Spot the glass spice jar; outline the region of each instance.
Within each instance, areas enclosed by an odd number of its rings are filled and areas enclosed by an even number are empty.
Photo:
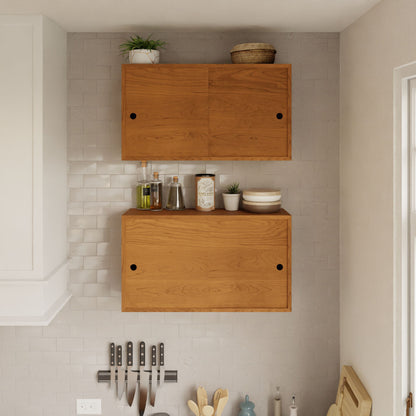
[[[174,175],[173,180],[173,181],[170,185],[167,205],[166,208],[168,210],[184,210],[185,208],[184,200],[182,191],[182,187],[181,185],[178,181],[178,177]]]
[[[215,174],[195,174],[196,194],[196,210],[201,211],[211,211],[215,210]]]
[[[149,210],[151,207],[151,203],[150,196],[151,192],[150,185],[150,180],[148,179],[149,173],[149,169],[146,161],[143,161],[139,170],[139,180],[137,184],[136,191],[136,201],[137,199],[136,205],[138,209],[145,210]]]

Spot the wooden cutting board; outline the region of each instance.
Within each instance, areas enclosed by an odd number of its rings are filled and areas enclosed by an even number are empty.
[[[342,416],[369,416],[371,411],[372,401],[367,391],[357,375],[351,366],[343,366],[341,372],[336,401],[337,406],[340,408]]]

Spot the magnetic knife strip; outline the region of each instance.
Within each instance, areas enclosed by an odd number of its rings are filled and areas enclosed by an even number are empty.
[[[121,399],[124,392],[129,406],[132,406],[138,384],[139,390],[137,402],[140,416],[144,416],[148,395],[150,405],[154,407],[157,390],[162,386],[164,382],[171,382],[176,383],[178,379],[177,370],[165,370],[164,366],[165,362],[165,351],[164,344],[160,343],[158,349],[155,344],[151,346],[151,358],[149,364],[150,369],[146,369],[146,346],[143,341],[139,343],[138,356],[138,369],[133,369],[134,361],[133,344],[130,340],[126,345],[126,358],[125,362],[126,366],[123,365],[123,349],[121,345],[110,344],[110,370],[99,370],[97,373],[98,382],[109,382],[111,387],[114,385],[119,399]]]

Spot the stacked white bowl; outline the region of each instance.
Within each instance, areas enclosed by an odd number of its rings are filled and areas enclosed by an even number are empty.
[[[280,189],[256,188],[251,188],[243,191],[242,198],[242,206],[243,210],[256,213],[273,213],[279,211],[281,207],[281,194]]]

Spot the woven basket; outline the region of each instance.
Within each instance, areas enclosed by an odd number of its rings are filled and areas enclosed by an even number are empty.
[[[237,45],[230,51],[231,55],[231,59],[233,64],[273,64],[275,60],[276,49],[272,45],[264,43],[245,43]]]

